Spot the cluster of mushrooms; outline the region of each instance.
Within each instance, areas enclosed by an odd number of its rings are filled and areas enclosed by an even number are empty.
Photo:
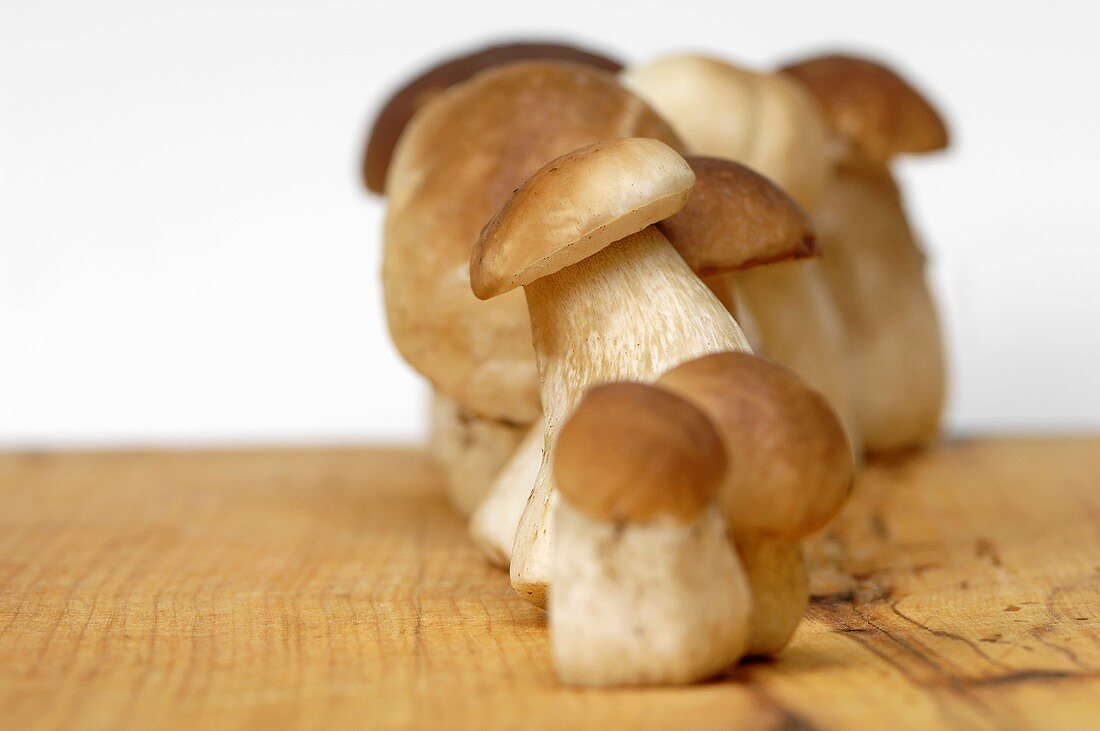
[[[889,165],[894,155],[943,149],[947,130],[931,104],[894,72],[869,60],[831,54],[762,73],[711,57],[679,55],[629,69],[602,55],[565,45],[523,43],[497,46],[448,60],[411,81],[385,104],[371,131],[362,167],[367,188],[387,198],[383,279],[390,331],[400,353],[435,389],[431,446],[446,473],[450,496],[488,560],[508,570],[514,590],[547,611],[555,664],[564,683],[593,686],[688,683],[718,674],[746,656],[774,655],[787,644],[807,606],[810,586],[800,540],[824,527],[842,506],[863,456],[917,447],[936,438],[945,392],[939,326],[924,275],[924,258],[910,230]]]

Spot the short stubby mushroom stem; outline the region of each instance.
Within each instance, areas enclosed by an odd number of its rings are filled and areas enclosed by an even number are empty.
[[[496,476],[515,450],[528,429],[526,424],[483,417],[461,407],[453,400],[438,390],[433,393],[432,418],[429,450],[443,469],[449,499],[461,515],[469,516],[486,497]]]
[[[737,550],[749,584],[753,603],[751,626],[745,654],[756,656],[767,656],[776,654],[789,642],[806,610],[809,597],[809,580],[801,544],[798,539],[758,535],[743,538],[739,536],[736,541]]]
[[[541,465],[544,443],[544,426],[541,419],[529,429],[527,434],[497,475],[487,495],[472,515],[469,526],[470,535],[492,564],[507,569],[510,564],[513,545],[518,524],[525,508]]]
[[[512,587],[538,606],[545,606],[552,559],[552,522],[557,502],[551,476],[552,453],[557,432],[587,389],[602,383],[625,380],[649,383],[677,364],[712,352],[749,350],[749,346],[733,317],[679,256],[666,238],[652,225],[609,246],[583,260],[526,285],[546,426],[543,462],[516,534],[511,566]]]
[[[551,641],[560,679],[567,684],[594,686],[682,684],[710,677],[735,663],[743,653],[751,607],[749,587],[728,539],[722,514],[713,506],[687,524],[665,516],[647,523],[616,523],[587,516],[563,501],[555,518],[556,552],[550,608]]]

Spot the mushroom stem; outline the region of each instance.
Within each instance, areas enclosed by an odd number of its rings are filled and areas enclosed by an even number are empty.
[[[647,523],[618,523],[587,516],[563,500],[555,520],[556,548],[551,613],[551,641],[560,679],[567,684],[596,686],[688,683],[714,675],[732,664],[743,652],[751,603],[749,589],[728,538],[721,512],[713,505],[687,525],[667,516]]]
[[[463,408],[455,401],[440,391],[435,389],[433,396],[431,430],[429,440],[429,450],[439,463],[445,476],[448,497],[456,509],[464,516],[469,516],[486,497],[495,478],[517,447],[527,430],[527,425],[483,417]]]
[[[886,164],[840,165],[815,216],[826,254],[822,261],[827,281],[844,321],[852,373],[855,411],[868,453],[879,453],[914,447],[936,439],[945,393],[944,357],[936,308],[925,278],[925,259],[908,224],[897,187]]]
[[[807,608],[809,596],[809,579],[801,543],[798,539],[759,535],[737,536],[736,546],[751,592],[753,607],[751,627],[745,654],[757,656],[768,656],[776,654],[785,647],[794,633]]]
[[[517,527],[528,501],[542,461],[545,429],[541,418],[531,428],[494,479],[487,495],[472,515],[469,525],[470,534],[477,545],[482,549],[490,563],[505,569],[509,568]]]
[[[740,323],[759,354],[789,369],[827,399],[841,421],[855,455],[862,454],[845,349],[843,324],[820,268],[820,260],[799,260],[741,270],[731,274]],[[743,318],[751,320],[754,332],[750,334]]]
[[[511,563],[512,588],[533,603],[544,607],[551,569],[553,517],[559,501],[553,488],[550,468],[556,436],[560,426],[589,387],[609,381],[628,380],[651,382],[678,363],[712,352],[749,350],[748,344],[733,317],[701,281],[656,228],[649,226],[570,266],[525,285],[539,373],[546,429],[542,464],[516,534]]]

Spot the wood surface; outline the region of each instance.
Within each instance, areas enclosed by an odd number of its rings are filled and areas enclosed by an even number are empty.
[[[838,524],[812,546],[816,598],[792,645],[777,660],[743,665],[717,681],[695,687],[645,690],[579,691],[561,688],[554,678],[543,614],[511,594],[505,575],[483,563],[445,502],[438,473],[423,454],[409,450],[354,450],[0,455],[0,728],[468,728],[529,727],[933,729],[1100,728],[1100,439],[958,441],[924,454],[868,467]]]

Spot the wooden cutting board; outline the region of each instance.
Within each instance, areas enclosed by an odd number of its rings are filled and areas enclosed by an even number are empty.
[[[1100,728],[1100,439],[959,441],[922,455],[868,467],[838,525],[812,545],[816,598],[792,645],[775,661],[750,663],[707,685],[673,689],[582,691],[561,688],[554,677],[543,614],[512,595],[505,575],[483,564],[442,495],[439,475],[422,453],[389,449],[179,453],[0,454],[0,728],[391,727],[452,728],[540,727],[611,728]]]

